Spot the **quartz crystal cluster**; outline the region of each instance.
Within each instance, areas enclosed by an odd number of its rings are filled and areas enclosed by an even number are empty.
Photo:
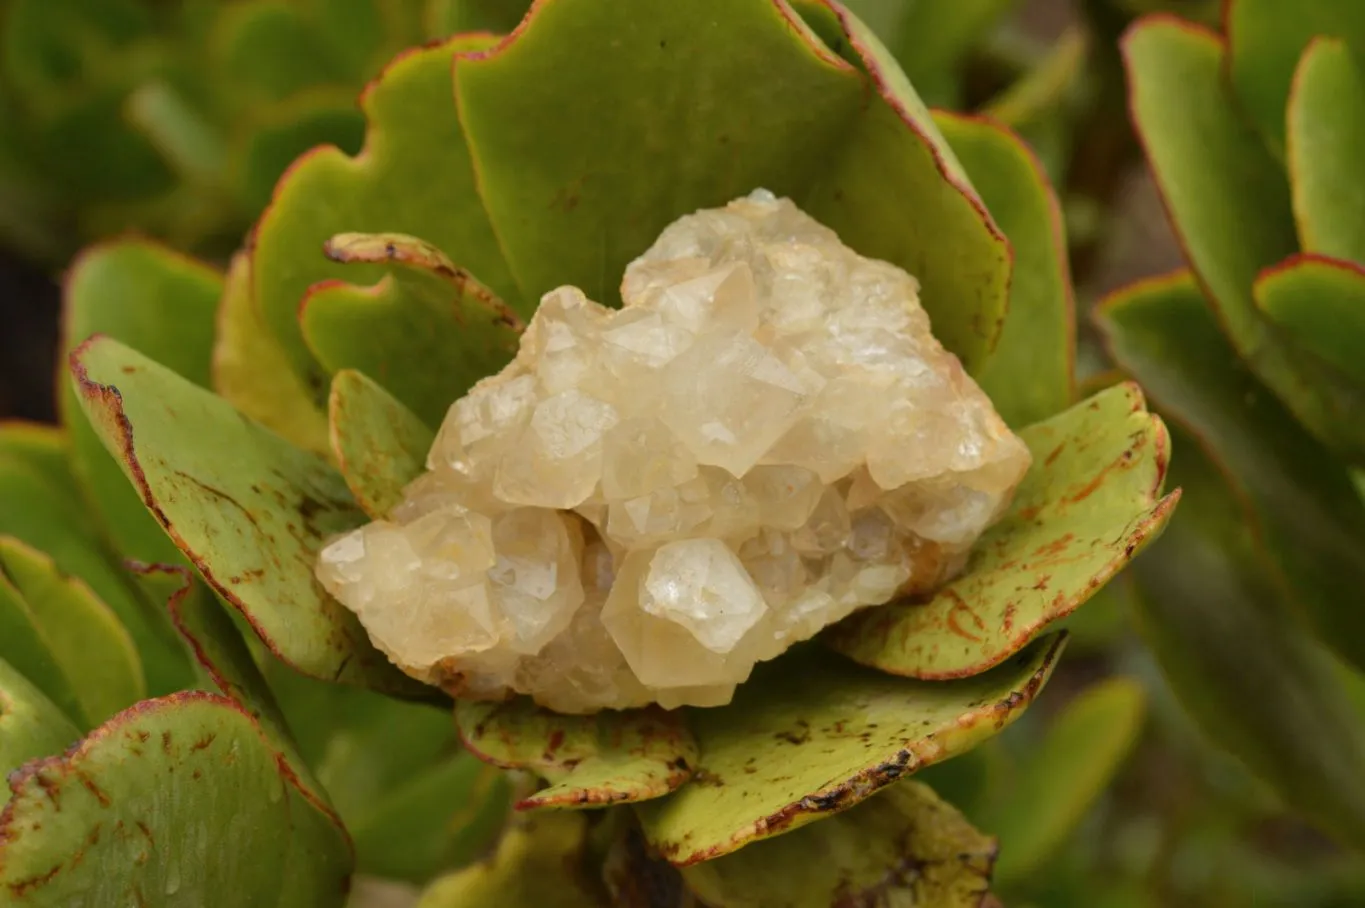
[[[674,222],[624,274],[621,310],[608,309],[568,286],[545,295],[512,363],[453,403],[429,455],[427,468],[392,514],[328,544],[317,570],[326,589],[357,614],[376,644],[407,672],[464,698],[493,698],[521,692],[558,711],[583,712],[648,704],[713,706],[726,703],[755,666],[858,609],[930,590],[960,569],[975,539],[1001,513],[1029,464],[1029,454],[956,359],[933,338],[914,278],[890,264],[861,257],[792,203],[760,190],[721,209],[700,211]]]

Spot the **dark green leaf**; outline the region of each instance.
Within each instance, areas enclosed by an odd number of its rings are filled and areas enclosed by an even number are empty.
[[[1255,298],[1262,311],[1303,349],[1365,388],[1365,269],[1353,262],[1310,255],[1296,257],[1262,273],[1254,288]]]
[[[79,731],[55,704],[4,659],[0,657],[0,774],[8,774],[28,760],[59,753],[79,738]]]

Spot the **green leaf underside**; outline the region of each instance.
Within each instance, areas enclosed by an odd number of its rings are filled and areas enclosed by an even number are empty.
[[[1242,107],[1271,148],[1278,153],[1284,149],[1286,129],[1285,110],[1291,96],[1291,84],[1303,51],[1316,36],[1325,35],[1346,38],[1365,49],[1365,7],[1335,0],[1297,0],[1289,4],[1280,0],[1229,0],[1224,7],[1224,23],[1229,45],[1227,71]]]
[[[323,592],[313,573],[316,553],[328,537],[364,522],[339,475],[320,457],[300,450],[236,412],[228,403],[114,341],[96,338],[73,354],[73,369],[90,419],[162,524],[209,584],[245,616],[268,648],[301,671],[331,680],[370,685],[397,692],[416,693],[420,688],[373,648],[356,618]]]
[[[1018,429],[1054,415],[1073,403],[1075,395],[1073,370],[1074,308],[1061,212],[1045,174],[1027,146],[1017,136],[986,120],[939,112],[934,119],[974,180],[976,188],[1014,250],[1008,313],[996,349],[976,378],[1008,425]]]
[[[6,775],[28,760],[59,753],[79,738],[80,733],[61,709],[55,704],[19,670],[0,657],[0,774]],[[3,592],[0,592],[0,608],[4,607]]]
[[[332,281],[313,286],[304,301],[299,316],[306,343],[328,373],[350,368],[366,374],[414,412],[428,426],[438,428],[450,404],[482,378],[499,372],[516,353],[521,320],[486,288],[451,263],[441,251],[420,240],[397,234],[342,234],[328,241],[328,256],[338,262],[382,265],[388,273],[375,285],[364,287]]]
[[[1129,79],[1131,112],[1158,184],[1187,257],[1236,349],[1257,375],[1313,433],[1352,460],[1365,461],[1365,394],[1340,382],[1311,357],[1285,344],[1253,304],[1252,285],[1260,271],[1299,251],[1286,175],[1240,114],[1221,75],[1226,50],[1217,36],[1176,20],[1158,16],[1129,30],[1122,45]]]
[[[1300,243],[1305,251],[1355,261],[1365,261],[1365,73],[1345,42],[1320,38],[1309,45],[1297,69],[1287,114],[1287,158]],[[1365,33],[1365,14],[1362,18],[1362,33]]]
[[[315,401],[322,403],[328,386],[327,377],[306,346],[298,321],[298,307],[311,285],[329,279],[359,282],[379,280],[383,269],[330,262],[322,252],[328,238],[347,231],[395,231],[417,236],[456,255],[460,265],[514,306],[521,302],[475,189],[473,171],[452,96],[451,61],[454,53],[488,48],[496,39],[486,36],[458,36],[440,44],[407,52],[392,62],[361,99],[369,124],[364,151],[354,159],[335,148],[318,149],[298,159],[281,181],[256,230],[251,280],[260,315]]]
[[[999,837],[1001,848],[994,878],[1001,887],[1023,884],[1046,869],[1046,861],[1066,843],[1084,817],[1112,783],[1119,768],[1135,747],[1142,729],[1147,698],[1139,681],[1115,676],[1083,691],[1052,720],[1042,740],[1026,754],[1019,772],[1007,781],[1009,795],[998,800],[982,819],[981,825]]]
[[[356,501],[370,518],[379,519],[386,517],[390,510],[402,501],[404,487],[423,472],[426,456],[434,440],[434,433],[408,409],[372,380],[359,372],[347,369],[338,372],[333,378],[329,402],[330,437],[334,461]]]
[[[82,581],[62,575],[46,555],[14,539],[0,537],[0,579],[23,602],[34,632],[75,700],[79,710],[68,715],[80,727],[88,730],[145,695],[143,667],[131,637],[112,612]],[[60,704],[63,685],[42,688],[54,692],[54,700]],[[20,641],[5,641],[0,646],[8,650]],[[13,657],[8,657],[14,666],[23,664]],[[51,672],[42,676],[52,681]]]
[[[1047,679],[1064,644],[1064,635],[1055,635],[1038,642],[991,672],[952,682],[920,682],[889,676],[839,659],[817,646],[806,647],[759,667],[727,708],[689,710],[689,720],[701,750],[701,762],[691,782],[670,796],[635,805],[647,838],[663,857],[680,866],[720,857],[755,841],[795,829],[850,807],[917,769],[966,750],[998,732],[1024,710]]]
[[[539,6],[506,43],[490,52],[456,57],[455,80],[460,117],[473,152],[480,193],[527,302],[566,282],[582,287],[591,298],[615,304],[623,266],[646,249],[667,223],[698,208],[717,206],[761,186],[791,197],[862,253],[892,261],[919,276],[937,335],[973,368],[992,347],[1004,310],[1008,251],[917,97],[874,38],[850,16],[844,22],[850,46],[879,85],[833,54],[784,3],[717,0],[681,5],[660,0],[562,0]],[[620,112],[605,127],[594,114],[603,108]],[[687,66],[687,79],[674,78],[679,66]]]
[[[54,482],[60,471],[42,454],[37,461],[21,455],[17,445],[10,445],[0,456],[0,536],[11,536],[51,558],[60,573],[82,579],[113,612],[131,635],[145,671],[147,692],[157,694],[186,687],[191,681],[189,665],[168,620],[152,604],[139,595],[115,562],[80,496],[73,477],[67,472],[59,485]]]
[[[213,694],[187,692],[137,704],[104,724],[67,755],[33,763],[11,778],[12,797],[0,817],[0,888],[11,905],[70,908],[146,904],[177,908],[312,905],[341,906],[351,861],[344,834],[285,778],[254,721],[230,701]]]
[[[528,816],[509,830],[490,859],[438,880],[424,891],[415,908],[466,908],[470,906],[497,906],[501,908],[600,908],[603,904],[583,864],[587,847],[588,824],[582,813],[543,811]]]
[[[657,798],[674,791],[690,779],[698,763],[697,743],[687,726],[685,712],[660,710],[606,711],[590,716],[564,716],[542,709],[523,697],[503,703],[458,702],[455,716],[464,745],[478,757],[494,765],[531,771],[552,783],[521,801],[518,808],[561,807],[596,807]]]
[[[1161,421],[1145,411],[1141,394],[1134,384],[1125,382],[1021,432],[1034,460],[1005,516],[978,541],[963,575],[937,592],[928,602],[896,602],[856,614],[827,633],[825,639],[838,651],[862,663],[898,675],[930,679],[966,677],[998,664],[1083,603],[1162,531],[1178,500],[1178,491],[1160,499],[1170,445]]]
[[[94,247],[77,258],[64,285],[63,348],[68,353],[95,333],[104,334],[144,354],[196,384],[207,388],[216,308],[222,289],[222,276],[205,265],[169,249],[147,241],[127,240]],[[183,557],[150,515],[82,412],[76,390],[67,382],[60,383],[61,415],[71,434],[73,465],[86,494],[92,499],[118,551],[126,557],[146,562],[181,562]]]
[[[1112,298],[1101,311],[1100,322],[1116,362],[1146,386],[1163,411],[1198,438],[1206,453],[1219,464],[1254,515],[1253,524],[1264,540],[1265,553],[1293,591],[1294,600],[1317,625],[1325,641],[1358,667],[1365,666],[1365,614],[1354,605],[1365,586],[1365,509],[1344,466],[1309,435],[1247,371],[1222,334],[1188,273],[1138,286]]]
[[[1261,274],[1254,289],[1257,304],[1266,315],[1301,347],[1340,372],[1343,377],[1365,387],[1365,270],[1357,263],[1316,256],[1299,256]]]
[[[682,873],[690,889],[707,903],[732,908],[828,908],[832,905],[911,905],[926,908],[977,908],[986,896],[996,852],[996,841],[982,833],[926,786],[907,779],[842,814],[717,859],[683,868]]]
[[[325,454],[329,450],[326,414],[296,373],[281,343],[271,334],[252,295],[251,260],[245,253],[238,253],[229,265],[219,309],[215,343],[212,355],[212,385],[214,390],[240,411],[304,450]]]
[[[1365,846],[1365,724],[1340,684],[1341,665],[1297,617],[1282,598],[1244,505],[1220,468],[1206,457],[1196,441],[1173,422],[1173,430],[1182,452],[1172,476],[1187,489],[1181,515],[1167,534],[1137,565],[1139,629],[1180,701],[1209,736],[1273,786],[1286,802],[1358,847]]]

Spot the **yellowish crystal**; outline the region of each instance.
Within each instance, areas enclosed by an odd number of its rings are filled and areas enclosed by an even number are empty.
[[[680,218],[625,272],[622,310],[604,308],[570,286],[548,293],[523,336],[516,361],[452,405],[420,477],[390,516],[329,543],[320,556],[317,574],[327,590],[357,614],[376,644],[404,671],[460,696],[492,699],[520,692],[555,710],[725,704],[755,666],[858,609],[934,589],[961,568],[974,541],[1001,514],[1029,464],[1028,450],[1005,426],[982,391],[932,336],[914,278],[890,264],[860,257],[790,202],[760,190],[725,207]]]

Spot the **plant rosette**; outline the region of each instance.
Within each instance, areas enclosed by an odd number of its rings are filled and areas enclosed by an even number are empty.
[[[878,42],[835,2],[542,0],[509,36],[463,35],[401,55],[362,96],[368,134],[358,156],[323,147],[300,158],[281,180],[248,245],[223,276],[145,243],[117,243],[88,252],[68,278],[70,462],[125,558],[191,565],[201,579],[172,611],[215,693],[168,695],[117,714],[70,753],[20,770],[0,841],[0,873],[36,905],[82,876],[75,855],[105,810],[130,809],[103,782],[105,772],[171,799],[192,781],[236,786],[215,767],[175,774],[207,732],[176,732],[154,771],[119,756],[158,745],[160,730],[139,726],[150,709],[170,723],[228,714],[260,765],[231,764],[265,789],[273,866],[321,894],[367,847],[307,752],[309,710],[297,709],[297,675],[418,703],[451,704],[466,753],[515,773],[519,812],[489,859],[433,882],[422,904],[658,904],[668,893],[708,905],[825,905],[895,889],[925,904],[978,905],[986,898],[996,845],[908,774],[971,748],[1017,719],[1046,682],[1065,643],[1059,624],[1163,530],[1179,493],[1163,494],[1169,439],[1130,383],[1075,401],[1071,293],[1056,198],[1020,140],[986,120],[927,111]],[[562,635],[599,592],[606,658],[624,658],[633,694],[558,702],[573,681],[527,682],[526,665],[563,642],[576,669],[596,667]],[[820,347],[834,306],[887,333],[897,369],[926,377],[925,398],[832,379]],[[723,351],[690,367],[712,415],[602,346],[611,330],[654,319],[633,350],[651,360],[671,335],[685,355],[706,337],[750,350],[747,370]],[[336,556],[345,539],[416,524],[423,506],[464,527],[397,571]],[[676,521],[679,510],[625,505],[701,478],[738,484],[738,508],[709,507],[703,533]],[[837,516],[877,511],[899,535],[871,574],[851,528],[824,539],[810,525],[822,501]],[[772,596],[742,540],[761,532],[806,549],[790,600]],[[819,586],[827,611],[736,663],[712,657],[758,628],[770,642],[792,603]],[[46,771],[85,800],[66,826],[14,835],[51,790]],[[528,376],[532,393],[508,429],[480,401]],[[164,866],[142,862],[113,875],[109,892],[165,883]],[[937,415],[932,437],[876,424],[896,407]],[[620,642],[649,620],[671,625],[658,659]],[[35,719],[31,757],[51,753],[73,733]],[[420,610],[381,607],[435,601],[465,603],[422,627]],[[176,892],[219,894],[203,869],[177,878]],[[691,248],[709,227],[733,229],[734,244]],[[824,327],[784,335],[805,302]],[[415,571],[432,574],[438,595],[398,588]],[[926,477],[940,498],[920,494],[889,500]],[[871,372],[865,345],[840,367]],[[747,523],[738,540],[715,528],[724,518]],[[154,615],[128,633],[160,640]],[[597,575],[579,560],[597,538]],[[687,677],[645,678],[651,667],[678,669]],[[664,310],[709,330],[679,331]],[[825,392],[853,384],[844,406]],[[328,572],[362,565],[359,580]]]

